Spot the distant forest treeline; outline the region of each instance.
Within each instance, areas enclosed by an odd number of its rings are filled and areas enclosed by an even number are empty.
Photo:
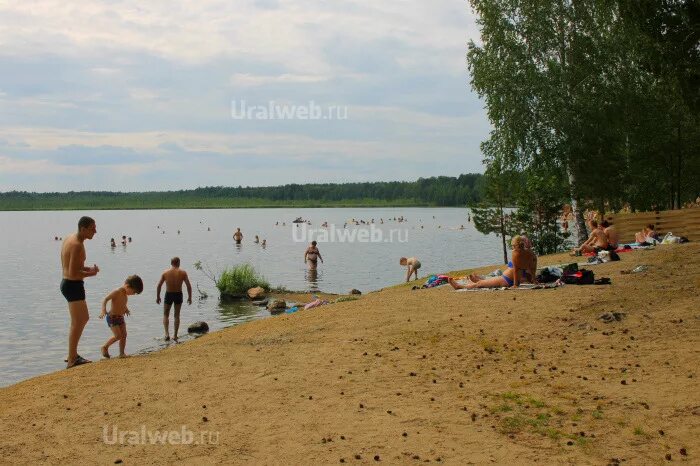
[[[481,202],[483,189],[482,174],[465,174],[455,178],[443,176],[419,179],[413,182],[377,182],[330,184],[290,184],[282,186],[260,187],[206,187],[188,190],[157,192],[99,192],[93,191],[58,193],[34,193],[13,191],[0,194],[0,210],[63,210],[118,209],[187,208],[293,207],[424,206],[462,206]]]

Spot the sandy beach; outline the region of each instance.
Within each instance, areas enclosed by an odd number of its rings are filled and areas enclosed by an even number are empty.
[[[597,277],[611,277],[612,286],[565,286],[559,289],[455,292],[449,287],[411,291],[408,284],[365,295],[359,299],[245,324],[213,333],[163,351],[122,360],[109,360],[37,377],[0,390],[0,463],[13,464],[170,464],[254,463],[259,464],[377,463],[402,464],[664,464],[670,462],[700,463],[700,295],[700,244],[692,243],[621,254],[622,261],[593,266]],[[193,444],[150,444],[149,433],[192,431]],[[575,261],[565,254],[541,258],[540,265]],[[621,275],[620,271],[646,263],[648,272]],[[598,316],[616,311],[620,319],[606,324]],[[127,433],[122,441],[110,442],[114,430]],[[480,268],[485,273],[498,266]]]

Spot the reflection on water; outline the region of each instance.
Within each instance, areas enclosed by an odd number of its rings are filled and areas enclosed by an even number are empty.
[[[306,273],[306,280],[309,284],[308,291],[312,292],[316,292],[320,291],[319,284],[321,281],[320,275],[318,269],[307,269],[305,273]]]
[[[270,316],[269,312],[263,307],[254,306],[244,300],[239,302],[228,302],[226,303],[220,302],[217,308],[219,315],[219,320],[226,325],[232,325],[249,321],[258,318]]]

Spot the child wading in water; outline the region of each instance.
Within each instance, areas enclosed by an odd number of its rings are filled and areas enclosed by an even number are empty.
[[[124,285],[114,290],[105,297],[102,303],[102,310],[98,318],[106,317],[107,324],[113,332],[113,336],[107,340],[105,344],[101,349],[102,356],[106,358],[111,358],[108,349],[114,343],[119,341],[119,348],[120,352],[119,357],[126,357],[125,349],[127,333],[124,315],[130,315],[130,311],[127,307],[128,296],[136,294],[140,294],[143,290],[143,283],[141,278],[137,275],[131,275],[125,281]],[[109,313],[106,312],[107,301],[112,301]]]

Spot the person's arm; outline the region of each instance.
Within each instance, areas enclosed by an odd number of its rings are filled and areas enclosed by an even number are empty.
[[[108,300],[109,301],[113,299],[115,295],[119,290],[118,289],[111,292],[103,299],[101,312],[99,316],[99,318],[103,318],[107,313],[106,308]]]
[[[162,286],[165,281],[165,274],[162,274],[161,278],[157,285],[157,296],[156,303],[159,304],[160,304],[161,300],[160,295]]]
[[[306,251],[305,249],[304,258],[304,263],[308,262],[307,261],[307,256],[309,252],[308,247]]]
[[[184,272],[184,281],[187,289],[188,295],[188,305],[192,305],[192,287],[187,274],[188,273]]]
[[[81,258],[81,244],[76,244],[71,247],[69,253],[69,272],[71,277],[79,276],[83,278],[96,275],[100,269],[95,265],[92,267],[84,267],[84,258]]]
[[[409,282],[412,272],[412,265],[408,265],[407,270],[406,282]]]
[[[320,253],[320,251],[317,251],[318,258],[319,258],[322,263],[323,263],[323,259]]]

